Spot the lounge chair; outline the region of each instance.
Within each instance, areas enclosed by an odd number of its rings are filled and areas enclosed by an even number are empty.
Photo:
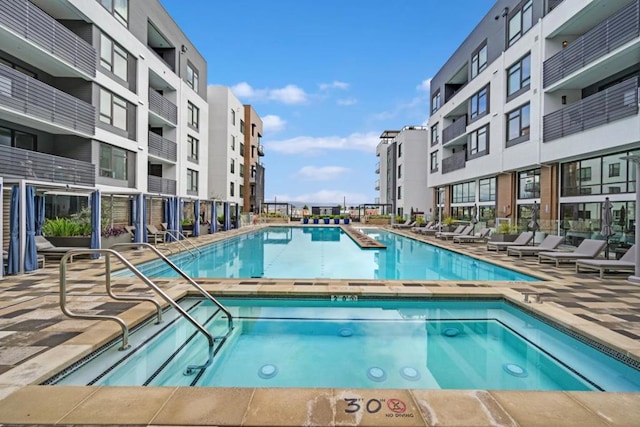
[[[434,223],[434,221],[431,221],[425,224],[426,225],[413,227],[411,229],[412,232],[420,233],[423,230],[431,229],[433,227]]]
[[[38,253],[37,258],[37,263],[39,268],[44,268],[45,266],[45,259],[44,255]],[[8,266],[8,252],[4,250],[2,250],[2,259],[3,265],[5,268],[5,273]]]
[[[591,270],[598,270],[600,274],[600,278],[603,278],[605,271],[624,272],[622,271],[635,272],[635,263],[636,249],[634,244],[619,260],[596,259],[580,260],[576,260],[576,273],[580,273],[580,268]]]
[[[44,263],[44,259],[48,258],[59,259],[63,257],[69,250],[76,249],[83,249],[78,247],[61,247],[53,245],[45,236],[35,236],[35,241],[37,254],[43,256],[43,265]],[[70,257],[69,260],[72,261],[74,257]]]
[[[488,237],[491,230],[490,228],[481,228],[479,232],[474,234],[464,235],[458,235],[453,237],[453,243],[473,243],[485,241]]]
[[[565,237],[554,235],[549,235],[537,246],[507,246],[507,255],[519,255],[520,259],[524,255],[536,255],[541,252],[554,251],[561,244]]]
[[[603,250],[606,245],[606,241],[604,240],[584,239],[576,249],[572,252],[540,252],[538,255],[538,262],[541,263],[548,259],[554,261],[558,268],[561,261],[566,261],[570,262],[579,260],[580,259],[593,259]]]
[[[507,242],[491,241],[487,242],[487,250],[494,250],[499,251],[503,249],[507,249],[510,246],[524,246],[528,244],[532,240],[533,236],[533,232],[523,232],[512,242]]]
[[[435,222],[432,226],[428,227],[419,228],[411,229],[414,231],[419,234],[426,235],[434,235],[439,232],[440,227],[440,223]]]
[[[437,232],[436,237],[441,239],[448,240],[451,238],[456,237],[454,236],[470,235],[473,229],[473,225],[468,225],[467,227],[463,226],[463,228],[460,232],[456,233],[455,231],[453,232],[446,232],[438,233]]]
[[[393,224],[392,227],[398,229],[412,228],[413,227],[416,225],[416,221],[411,221],[409,218],[405,223],[397,224]]]
[[[152,224],[146,224],[147,232],[147,237],[149,241],[153,240],[153,244],[156,245],[159,243],[165,243],[166,239],[167,231],[158,230],[156,226]]]

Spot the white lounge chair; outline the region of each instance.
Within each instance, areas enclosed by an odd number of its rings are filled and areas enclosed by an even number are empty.
[[[507,249],[510,246],[525,246],[530,242],[533,237],[533,232],[523,232],[512,242],[507,242],[491,241],[487,242],[487,250],[494,250],[499,251],[503,249]]]
[[[580,268],[590,270],[595,270],[599,271],[601,280],[603,278],[605,271],[611,271],[622,272],[624,271],[635,272],[635,262],[636,248],[633,244],[619,260],[596,259],[580,260],[576,260],[576,273],[580,273]]]
[[[479,232],[475,234],[463,235],[458,235],[453,237],[453,243],[472,243],[481,242],[485,241],[488,237],[491,230],[490,228],[481,228]]]
[[[541,252],[553,251],[561,244],[565,237],[554,235],[549,235],[537,246],[507,246],[507,255],[518,255],[520,259],[524,255],[536,255]]]
[[[460,225],[452,232],[444,232],[436,233],[435,236],[437,238],[448,240],[448,239],[458,235],[466,235],[470,233],[472,229],[472,226],[468,226]]]
[[[576,249],[572,252],[540,252],[538,255],[538,262],[541,263],[545,260],[550,260],[555,261],[556,267],[559,267],[559,263],[562,261],[572,262],[582,259],[593,259],[603,250],[606,245],[606,241],[602,240],[588,239],[584,239]]]
[[[408,226],[412,223],[411,218],[408,218],[404,223],[400,223],[392,224],[392,228],[403,228]],[[415,221],[413,223],[415,226]]]

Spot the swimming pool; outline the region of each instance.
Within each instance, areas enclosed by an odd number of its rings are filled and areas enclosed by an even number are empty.
[[[265,299],[225,298],[220,300],[234,315],[235,328],[229,339],[217,348],[213,364],[199,374],[188,376],[183,373],[187,364],[202,364],[207,357],[206,342],[188,322],[176,319],[174,311],[168,312],[164,323],[159,325],[149,323],[131,335],[132,349],[118,352],[119,342],[93,355],[88,362],[52,378],[47,384],[76,385],[126,385],[248,387],[307,387],[449,389],[574,390],[640,391],[640,373],[630,360],[576,335],[570,336],[538,318],[503,300],[452,301],[448,300],[386,300],[328,296],[321,299]],[[186,298],[180,304],[215,335],[223,334],[227,321],[216,314],[213,305],[198,299]]]
[[[268,227],[202,247],[202,254],[195,258],[188,252],[170,256],[171,260],[191,277],[210,278],[279,278],[371,279],[493,281],[532,281],[541,280],[508,269],[380,229],[363,229],[364,233],[386,245],[386,249],[361,249],[340,227]],[[154,261],[137,266],[141,272],[150,277],[177,277],[177,274],[160,261]],[[114,275],[131,276],[129,270]]]

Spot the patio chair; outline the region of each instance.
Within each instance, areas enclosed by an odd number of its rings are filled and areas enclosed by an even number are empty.
[[[473,225],[468,225],[467,227],[463,226],[463,228],[460,232],[456,233],[455,231],[453,232],[448,232],[436,233],[436,237],[442,239],[447,240],[456,236],[470,235],[473,229]]]
[[[512,242],[507,242],[491,241],[487,242],[487,250],[494,250],[499,251],[505,249],[510,246],[524,246],[528,244],[533,238],[534,234],[531,232],[523,232]]]
[[[411,230],[413,232],[419,233],[423,230],[431,229],[433,227],[434,223],[434,221],[429,221],[429,222],[422,226],[420,226],[412,227]]]
[[[479,232],[474,234],[464,235],[458,235],[453,237],[453,243],[472,243],[481,242],[485,241],[488,237],[491,230],[490,228],[481,228]]]
[[[561,244],[565,237],[554,235],[548,235],[539,245],[535,246],[507,246],[507,255],[518,255],[520,259],[524,255],[536,255],[540,252],[553,251]]]
[[[76,249],[82,249],[78,247],[60,247],[54,245],[48,240],[44,236],[36,235],[35,238],[36,249],[38,256],[43,256],[42,262],[44,267],[44,261],[46,258],[55,259],[61,259],[69,250]],[[72,261],[74,257],[70,257],[69,260]],[[38,259],[39,264],[41,259]]]
[[[45,266],[45,259],[44,255],[40,254],[37,255],[37,260],[38,268],[44,268]],[[3,265],[5,268],[5,272],[8,267],[8,252],[4,250],[2,250],[2,259]]]
[[[599,271],[601,280],[603,278],[605,271],[626,272],[635,272],[635,264],[636,248],[633,244],[619,260],[596,259],[578,260],[576,262],[576,273],[579,273],[581,268],[589,270],[595,270]]]
[[[149,241],[153,240],[153,244],[156,245],[159,243],[165,243],[166,239],[167,231],[158,230],[156,226],[152,224],[146,224],[147,233],[147,237]]]
[[[416,221],[411,221],[409,218],[405,223],[397,224],[393,224],[392,227],[397,229],[410,228],[414,227],[416,225]]]
[[[559,267],[559,263],[562,261],[566,261],[570,262],[579,260],[580,259],[593,259],[603,250],[606,245],[606,241],[602,240],[584,239],[574,251],[570,252],[540,252],[538,255],[538,262],[541,263],[545,260],[550,260],[555,261],[556,267]]]

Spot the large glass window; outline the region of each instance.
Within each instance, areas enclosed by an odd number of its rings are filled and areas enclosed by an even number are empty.
[[[0,127],[0,145],[3,145],[27,150],[36,151],[36,135],[35,135],[20,131],[2,127]]]
[[[230,164],[230,173],[234,174],[235,172],[235,160],[233,159],[231,159]]]
[[[128,81],[128,54],[124,49],[105,34],[101,33],[100,42],[100,65],[105,68],[124,81]]]
[[[198,161],[199,157],[199,140],[195,138],[190,135],[187,136],[188,156],[189,160]]]
[[[186,82],[188,86],[189,86],[196,91],[198,91],[199,81],[199,75],[198,71],[191,63],[187,63],[187,77]]]
[[[486,86],[473,95],[471,97],[469,101],[469,107],[470,117],[472,121],[488,113],[488,92],[489,86]]]
[[[518,174],[519,187],[518,196],[519,199],[525,199],[540,198],[540,169],[533,169],[535,170],[523,171]]]
[[[453,194],[452,201],[454,203],[464,203],[475,202],[475,181],[471,181],[463,183],[452,185]]]
[[[493,178],[481,179],[479,181],[479,201],[482,202],[496,201],[496,179],[494,176]]]
[[[199,108],[190,102],[188,102],[187,109],[188,116],[187,119],[187,124],[195,129],[199,129]]]
[[[240,131],[244,136],[245,132],[245,124],[244,120],[241,119],[240,122]]]
[[[439,144],[439,125],[437,122],[435,125],[431,127],[431,146],[433,146]]]
[[[528,0],[510,17],[508,25],[508,45],[511,46],[518,40],[532,27],[533,19],[533,0]]]
[[[193,192],[197,192],[198,190],[198,175],[199,175],[198,171],[193,170],[191,169],[187,169],[187,191]]]
[[[577,161],[563,163],[561,167],[561,180],[562,184],[561,195],[565,197],[584,195],[627,193],[635,191],[635,181],[634,168],[620,158],[631,153],[619,153]]]
[[[432,97],[431,104],[431,112],[433,113],[439,109],[441,105],[441,97],[439,89]]]
[[[471,65],[471,79],[475,78],[479,74],[486,69],[487,65],[487,45],[485,41],[481,47],[475,51],[472,56]]]
[[[100,176],[123,180],[128,180],[127,157],[127,151],[107,144],[100,144],[100,158],[99,162],[100,168]]]
[[[529,89],[530,85],[531,64],[530,63],[531,56],[528,53],[526,56],[510,67],[507,71],[507,97],[511,96],[522,91],[523,92]]]
[[[530,124],[530,104],[526,104],[512,111],[507,114],[507,147],[529,140]]]
[[[234,182],[231,182],[230,185],[230,196],[233,197],[234,197],[235,193],[235,186]]]
[[[433,172],[437,172],[439,168],[438,159],[438,151],[435,151],[430,154],[430,171]]]
[[[484,155],[488,153],[488,142],[489,124],[479,129],[470,133],[467,148],[468,146],[468,158],[478,157]]]
[[[102,88],[100,90],[100,121],[126,131],[128,129],[127,116],[127,101],[112,93]]]
[[[125,26],[129,25],[128,24],[128,0],[97,0],[103,6],[121,23]]]
[[[239,175],[240,177],[244,177],[244,164],[239,164]]]

